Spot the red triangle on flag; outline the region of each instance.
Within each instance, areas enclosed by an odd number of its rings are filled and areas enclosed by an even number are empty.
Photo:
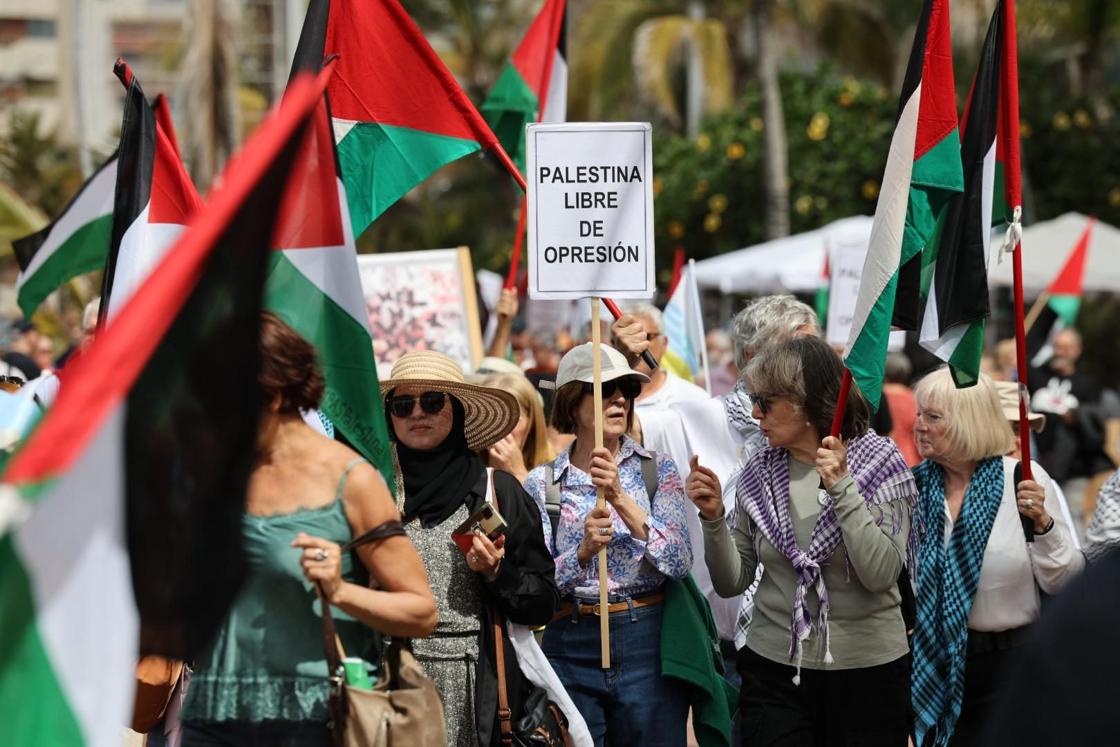
[[[1048,289],[1049,295],[1069,295],[1080,296],[1082,292],[1082,283],[1087,253],[1096,216],[1091,216],[1081,236],[1071,252],[1058,276],[1053,280]]]

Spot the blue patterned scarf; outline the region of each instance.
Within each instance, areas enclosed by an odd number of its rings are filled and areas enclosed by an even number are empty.
[[[1002,457],[992,457],[979,462],[968,485],[959,514],[947,543],[936,527],[944,527],[945,493],[944,472],[940,466],[927,460],[914,468],[923,522],[931,533],[918,552],[919,579],[917,583],[917,620],[913,638],[912,702],[915,713],[916,744],[920,747],[943,747],[948,744],[960,714],[964,685],[968,619],[978,584],[983,558],[995,517],[1003,497],[1004,471]]]

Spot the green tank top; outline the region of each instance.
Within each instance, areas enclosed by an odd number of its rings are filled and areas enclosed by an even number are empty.
[[[301,551],[289,545],[300,531],[343,545],[353,537],[341,499],[349,469],[365,460],[358,459],[347,466],[339,482],[334,502],[324,507],[268,516],[243,515],[242,534],[249,567],[248,577],[211,646],[196,659],[181,718],[190,721],[328,721],[327,666],[324,657],[320,607],[314,586],[303,577],[299,561]],[[375,631],[334,607],[333,618],[347,655],[379,663],[380,639]],[[347,581],[368,586],[368,573],[352,552],[342,555],[342,576]]]

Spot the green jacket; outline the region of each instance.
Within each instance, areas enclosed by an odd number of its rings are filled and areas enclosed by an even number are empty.
[[[669,579],[665,587],[666,596],[661,629],[661,675],[678,679],[687,684],[695,734],[700,747],[730,747],[732,721],[738,706],[738,690],[723,678],[724,667],[717,630],[707,601],[690,575],[682,580]]]

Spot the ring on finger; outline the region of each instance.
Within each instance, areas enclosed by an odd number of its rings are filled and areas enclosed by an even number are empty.
[[[606,527],[598,527],[598,534],[601,536],[606,536],[610,534],[610,529]]]
[[[318,548],[315,557],[316,560],[321,562],[326,560],[328,556],[327,551],[323,548]]]
[[[1029,509],[1034,507],[1034,503],[1033,499],[1026,499],[1025,504],[1027,509],[1028,508]]]

